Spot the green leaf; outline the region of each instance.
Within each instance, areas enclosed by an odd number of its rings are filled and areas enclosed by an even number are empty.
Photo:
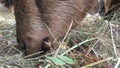
[[[56,57],[46,57],[50,60],[56,65],[62,66],[65,65],[65,62],[64,62],[58,58]]]
[[[69,64],[75,64],[75,61],[72,59],[66,56],[58,55],[58,58],[65,62]]]

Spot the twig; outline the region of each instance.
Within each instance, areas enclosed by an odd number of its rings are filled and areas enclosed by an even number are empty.
[[[6,55],[10,54],[9,53],[12,49],[12,47],[9,47],[11,48],[7,51]]]
[[[113,46],[113,47],[116,57],[120,57],[119,56],[117,52],[117,49],[115,43],[113,35],[113,30],[111,22],[110,23],[110,28],[111,34],[111,38]]]
[[[11,47],[20,53],[23,53],[21,51],[14,46]]]
[[[38,54],[43,53],[43,51],[39,51],[41,52],[37,52],[29,55],[22,57],[25,59],[33,56]]]
[[[68,29],[68,30],[61,43],[56,51],[55,55],[53,56],[57,56],[58,53],[62,45],[62,44],[65,40],[68,35],[68,33],[69,33],[71,28],[73,24],[73,19],[72,21]]]
[[[44,23],[45,26],[48,30],[54,39],[57,44],[59,44],[55,36],[52,32],[50,28],[49,28],[47,24]]]
[[[70,51],[83,44],[90,41],[97,39],[97,36],[96,38],[88,39],[82,42],[77,45],[74,46],[63,53],[60,55],[64,55]]]
[[[120,58],[118,58],[118,61],[114,68],[119,68],[120,64]]]
[[[98,64],[102,63],[106,61],[112,60],[113,58],[114,57],[110,57],[108,58],[107,58],[103,60],[97,61],[99,62],[92,63],[82,67],[80,68],[88,68],[92,66],[94,66]]]

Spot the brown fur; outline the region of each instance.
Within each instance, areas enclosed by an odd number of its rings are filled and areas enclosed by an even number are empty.
[[[86,14],[87,13],[92,12],[92,10],[94,10],[96,2],[96,0],[15,0],[14,6],[15,8],[16,25],[17,33],[17,40],[20,47],[25,49],[25,53],[26,55],[34,53],[40,51],[40,50],[47,51],[47,48],[49,51],[49,47],[43,43],[46,41],[48,42],[49,40],[52,44],[52,48],[54,48],[56,42],[53,41],[55,41],[53,37],[50,32],[51,31],[57,40],[58,41],[60,41],[65,35],[71,22],[73,21],[73,25],[72,28],[73,28],[78,25],[79,22],[82,21]],[[48,28],[45,26],[48,26],[50,30],[49,32]]]

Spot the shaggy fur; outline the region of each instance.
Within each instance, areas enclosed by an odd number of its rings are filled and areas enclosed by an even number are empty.
[[[72,21],[73,23],[72,28],[73,28],[78,25],[79,22],[82,21],[86,14],[87,13],[91,13],[94,9],[96,5],[96,0],[15,0],[14,4],[15,10],[16,23],[17,35],[17,40],[20,47],[21,48],[25,50],[25,53],[26,55],[31,54],[37,52],[39,52],[41,50],[46,51],[50,49],[50,47],[43,42],[49,42],[51,43],[51,47],[54,48],[57,46],[57,41],[60,41],[65,35]],[[53,36],[54,34],[54,38]]]

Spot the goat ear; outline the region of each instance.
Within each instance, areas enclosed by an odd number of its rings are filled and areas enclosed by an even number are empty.
[[[107,13],[109,11],[112,0],[104,0],[105,12]]]

